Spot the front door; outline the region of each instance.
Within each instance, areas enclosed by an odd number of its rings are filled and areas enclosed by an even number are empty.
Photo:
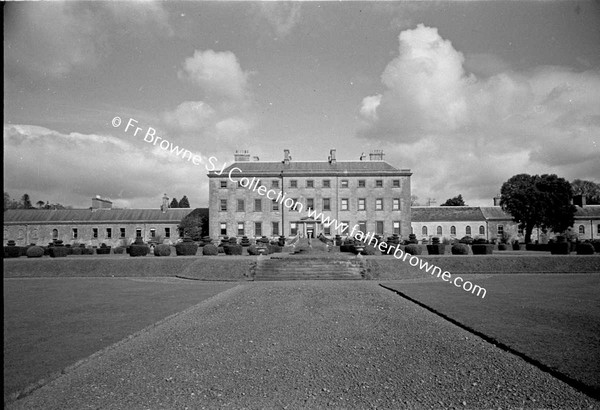
[[[308,238],[314,238],[315,234],[315,225],[311,223],[312,224],[306,224],[306,233]]]

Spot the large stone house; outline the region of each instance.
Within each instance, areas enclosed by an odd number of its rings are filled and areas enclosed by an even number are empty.
[[[410,206],[410,170],[397,168],[383,160],[383,152],[376,151],[355,161],[337,161],[336,152],[333,148],[327,160],[319,161],[293,161],[288,150],[284,151],[283,161],[270,162],[250,159],[248,151],[235,152],[235,162],[224,170],[209,172],[209,232],[212,237],[229,236],[268,237],[303,235],[315,237],[320,234],[331,236],[338,234],[345,235],[342,226],[357,227],[362,231],[383,235],[397,234],[407,236],[410,232],[411,211]],[[330,225],[322,223],[324,217],[338,222]],[[308,211],[316,211],[316,216]]]

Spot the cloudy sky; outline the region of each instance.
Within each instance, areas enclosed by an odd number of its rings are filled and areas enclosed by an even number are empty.
[[[93,195],[109,196],[117,207],[159,207],[163,193],[178,199],[187,194],[192,207],[207,206],[208,193],[205,163],[212,155],[220,165],[232,163],[234,150],[246,149],[263,160],[278,161],[289,148],[294,160],[326,160],[330,148],[336,148],[338,160],[356,160],[364,152],[383,148],[388,163],[413,170],[412,187],[421,202],[433,197],[440,203],[461,193],[468,205],[489,205],[505,180],[518,173],[555,173],[570,180],[577,178],[600,182],[600,6],[599,2],[507,2],[200,2],[62,2],[8,3],[4,5],[4,190],[17,199],[27,192],[34,203],[40,200],[87,208]],[[160,138],[201,156],[203,162],[199,166],[143,140],[150,126]],[[131,118],[140,131],[125,127]]]

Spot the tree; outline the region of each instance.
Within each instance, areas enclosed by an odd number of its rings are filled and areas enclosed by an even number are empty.
[[[446,202],[441,205],[442,206],[465,206],[465,204],[461,194],[458,195],[458,196],[448,199]]]
[[[418,196],[415,195],[411,195],[410,200],[411,198],[411,206],[420,206],[419,202],[418,201]]]
[[[185,236],[190,236],[193,240],[197,241],[201,240],[203,232],[202,231],[202,227],[205,221],[205,216],[200,208],[197,208],[191,212],[183,218],[181,222],[178,226],[179,231]]]
[[[21,201],[24,209],[29,209],[33,208],[29,195],[26,193],[22,196]]]
[[[188,200],[187,196],[184,195],[179,202],[179,208],[190,208],[189,200]]]
[[[11,199],[9,194],[6,192],[4,192],[4,209],[5,211],[9,209],[18,209],[22,208],[22,203],[18,201],[14,200]]]
[[[36,204],[38,208],[38,209],[42,209],[43,208],[45,204],[44,201],[39,200],[39,201],[36,202]]]
[[[591,205],[594,204],[600,204],[600,184],[595,183],[592,181],[585,180],[575,179],[571,184],[573,191],[573,195],[583,195],[586,199],[586,203]]]
[[[536,226],[546,229],[551,229],[556,232],[565,232],[574,222],[575,207],[571,204],[572,194],[572,189],[569,182],[553,174],[535,175],[519,174],[512,177],[502,185],[500,204],[503,210],[511,214],[514,220],[522,225],[525,232],[525,243],[531,242],[531,233]]]
[[[179,204],[176,198],[174,197],[171,202],[169,206],[171,208],[179,208]]]

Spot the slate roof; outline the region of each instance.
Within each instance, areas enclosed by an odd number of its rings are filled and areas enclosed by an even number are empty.
[[[96,210],[86,209],[48,210],[39,210],[35,209],[27,210],[20,209],[14,210],[6,210],[4,213],[4,224],[45,224],[71,222],[72,223],[91,223],[95,222],[102,223],[124,223],[128,222],[135,223],[178,223],[180,220],[195,209],[190,208],[172,208],[164,213],[159,209],[94,209]]]
[[[501,207],[497,206],[490,207],[480,207],[483,214],[486,220],[508,220],[512,221],[512,215],[504,211]]]
[[[257,161],[246,161],[236,162],[225,168],[221,177],[228,175],[229,171],[236,167],[242,170],[242,174],[247,174],[253,176],[273,176],[278,177],[283,169],[284,176],[301,175],[331,175],[343,176],[360,175],[367,175],[371,174],[375,175],[408,176],[412,175],[409,169],[399,169],[384,161],[368,161],[337,161],[333,163],[326,161],[292,161],[288,164],[283,164],[280,160],[279,162]],[[219,177],[214,171],[207,176],[212,177]],[[239,171],[235,170],[232,176],[239,175]]]
[[[411,222],[418,222],[451,221],[480,221],[485,219],[480,207],[456,206],[443,206],[433,207],[425,206],[421,207],[417,206],[413,206],[411,209]]]
[[[575,219],[600,219],[600,205],[587,205],[584,207],[576,206]]]

